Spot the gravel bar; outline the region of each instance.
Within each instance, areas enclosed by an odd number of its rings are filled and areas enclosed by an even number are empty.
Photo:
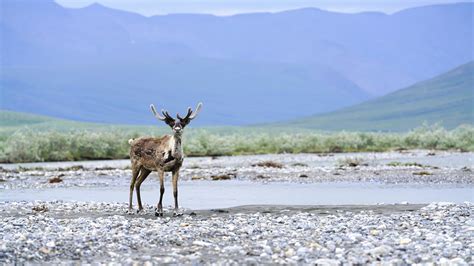
[[[474,153],[414,151],[397,152],[340,154],[284,154],[262,155],[186,158],[180,173],[180,180],[207,180],[212,181],[227,180],[252,181],[260,183],[279,182],[312,183],[341,182],[374,182],[386,184],[413,184],[470,185],[474,184]],[[68,162],[21,164],[6,164],[0,165],[0,189],[16,189],[70,187],[99,187],[128,186],[131,178],[130,161],[126,160],[108,161]],[[157,179],[154,172],[146,182]]]
[[[351,263],[393,264],[400,265],[416,263],[465,264],[474,264],[473,252],[474,246],[474,203],[457,204],[440,202],[427,205],[411,205],[407,204],[354,206],[245,206],[232,208],[200,211],[184,210],[184,216],[172,217],[169,208],[162,219],[153,216],[153,206],[147,205],[141,214],[128,214],[126,203],[77,202],[55,201],[37,202],[0,202],[0,264],[45,263],[97,263],[114,262],[127,264],[140,263],[209,264],[221,264],[235,263],[242,264],[268,263],[337,265]]]

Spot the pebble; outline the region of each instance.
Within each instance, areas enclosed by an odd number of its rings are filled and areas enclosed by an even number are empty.
[[[382,245],[377,247],[376,247],[372,249],[366,251],[365,253],[370,254],[374,256],[382,256],[387,254],[391,252],[394,249],[391,247],[386,245]]]
[[[314,264],[318,265],[329,266],[336,266],[340,265],[340,261],[332,259],[318,259],[314,261]]]
[[[400,245],[405,245],[410,243],[411,241],[411,239],[409,238],[401,238],[399,241]]]

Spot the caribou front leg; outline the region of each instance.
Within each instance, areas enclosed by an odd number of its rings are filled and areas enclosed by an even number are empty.
[[[179,216],[183,214],[179,212],[178,197],[178,189],[177,184],[178,186],[179,169],[172,171],[172,176],[173,192],[175,204],[175,207],[173,212],[173,216]]]
[[[160,181],[160,197],[155,214],[155,216],[163,216],[163,214],[162,201],[165,190],[164,183],[164,175],[165,175],[164,171],[161,171],[161,169],[158,173]]]

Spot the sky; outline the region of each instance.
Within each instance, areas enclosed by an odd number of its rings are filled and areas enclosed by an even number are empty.
[[[459,2],[459,0],[203,0],[108,0],[54,0],[58,3],[66,7],[77,8],[88,6],[94,3],[98,3],[108,7],[135,12],[147,16],[177,13],[199,13],[212,14],[222,16],[244,13],[261,12],[276,12],[286,10],[308,7],[314,7],[326,10],[347,13],[353,13],[367,11],[377,11],[390,14],[408,8],[427,5]]]

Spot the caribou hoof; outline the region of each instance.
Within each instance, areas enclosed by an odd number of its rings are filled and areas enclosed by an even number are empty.
[[[159,217],[163,217],[163,211],[161,210],[156,210],[155,212],[155,216]]]

